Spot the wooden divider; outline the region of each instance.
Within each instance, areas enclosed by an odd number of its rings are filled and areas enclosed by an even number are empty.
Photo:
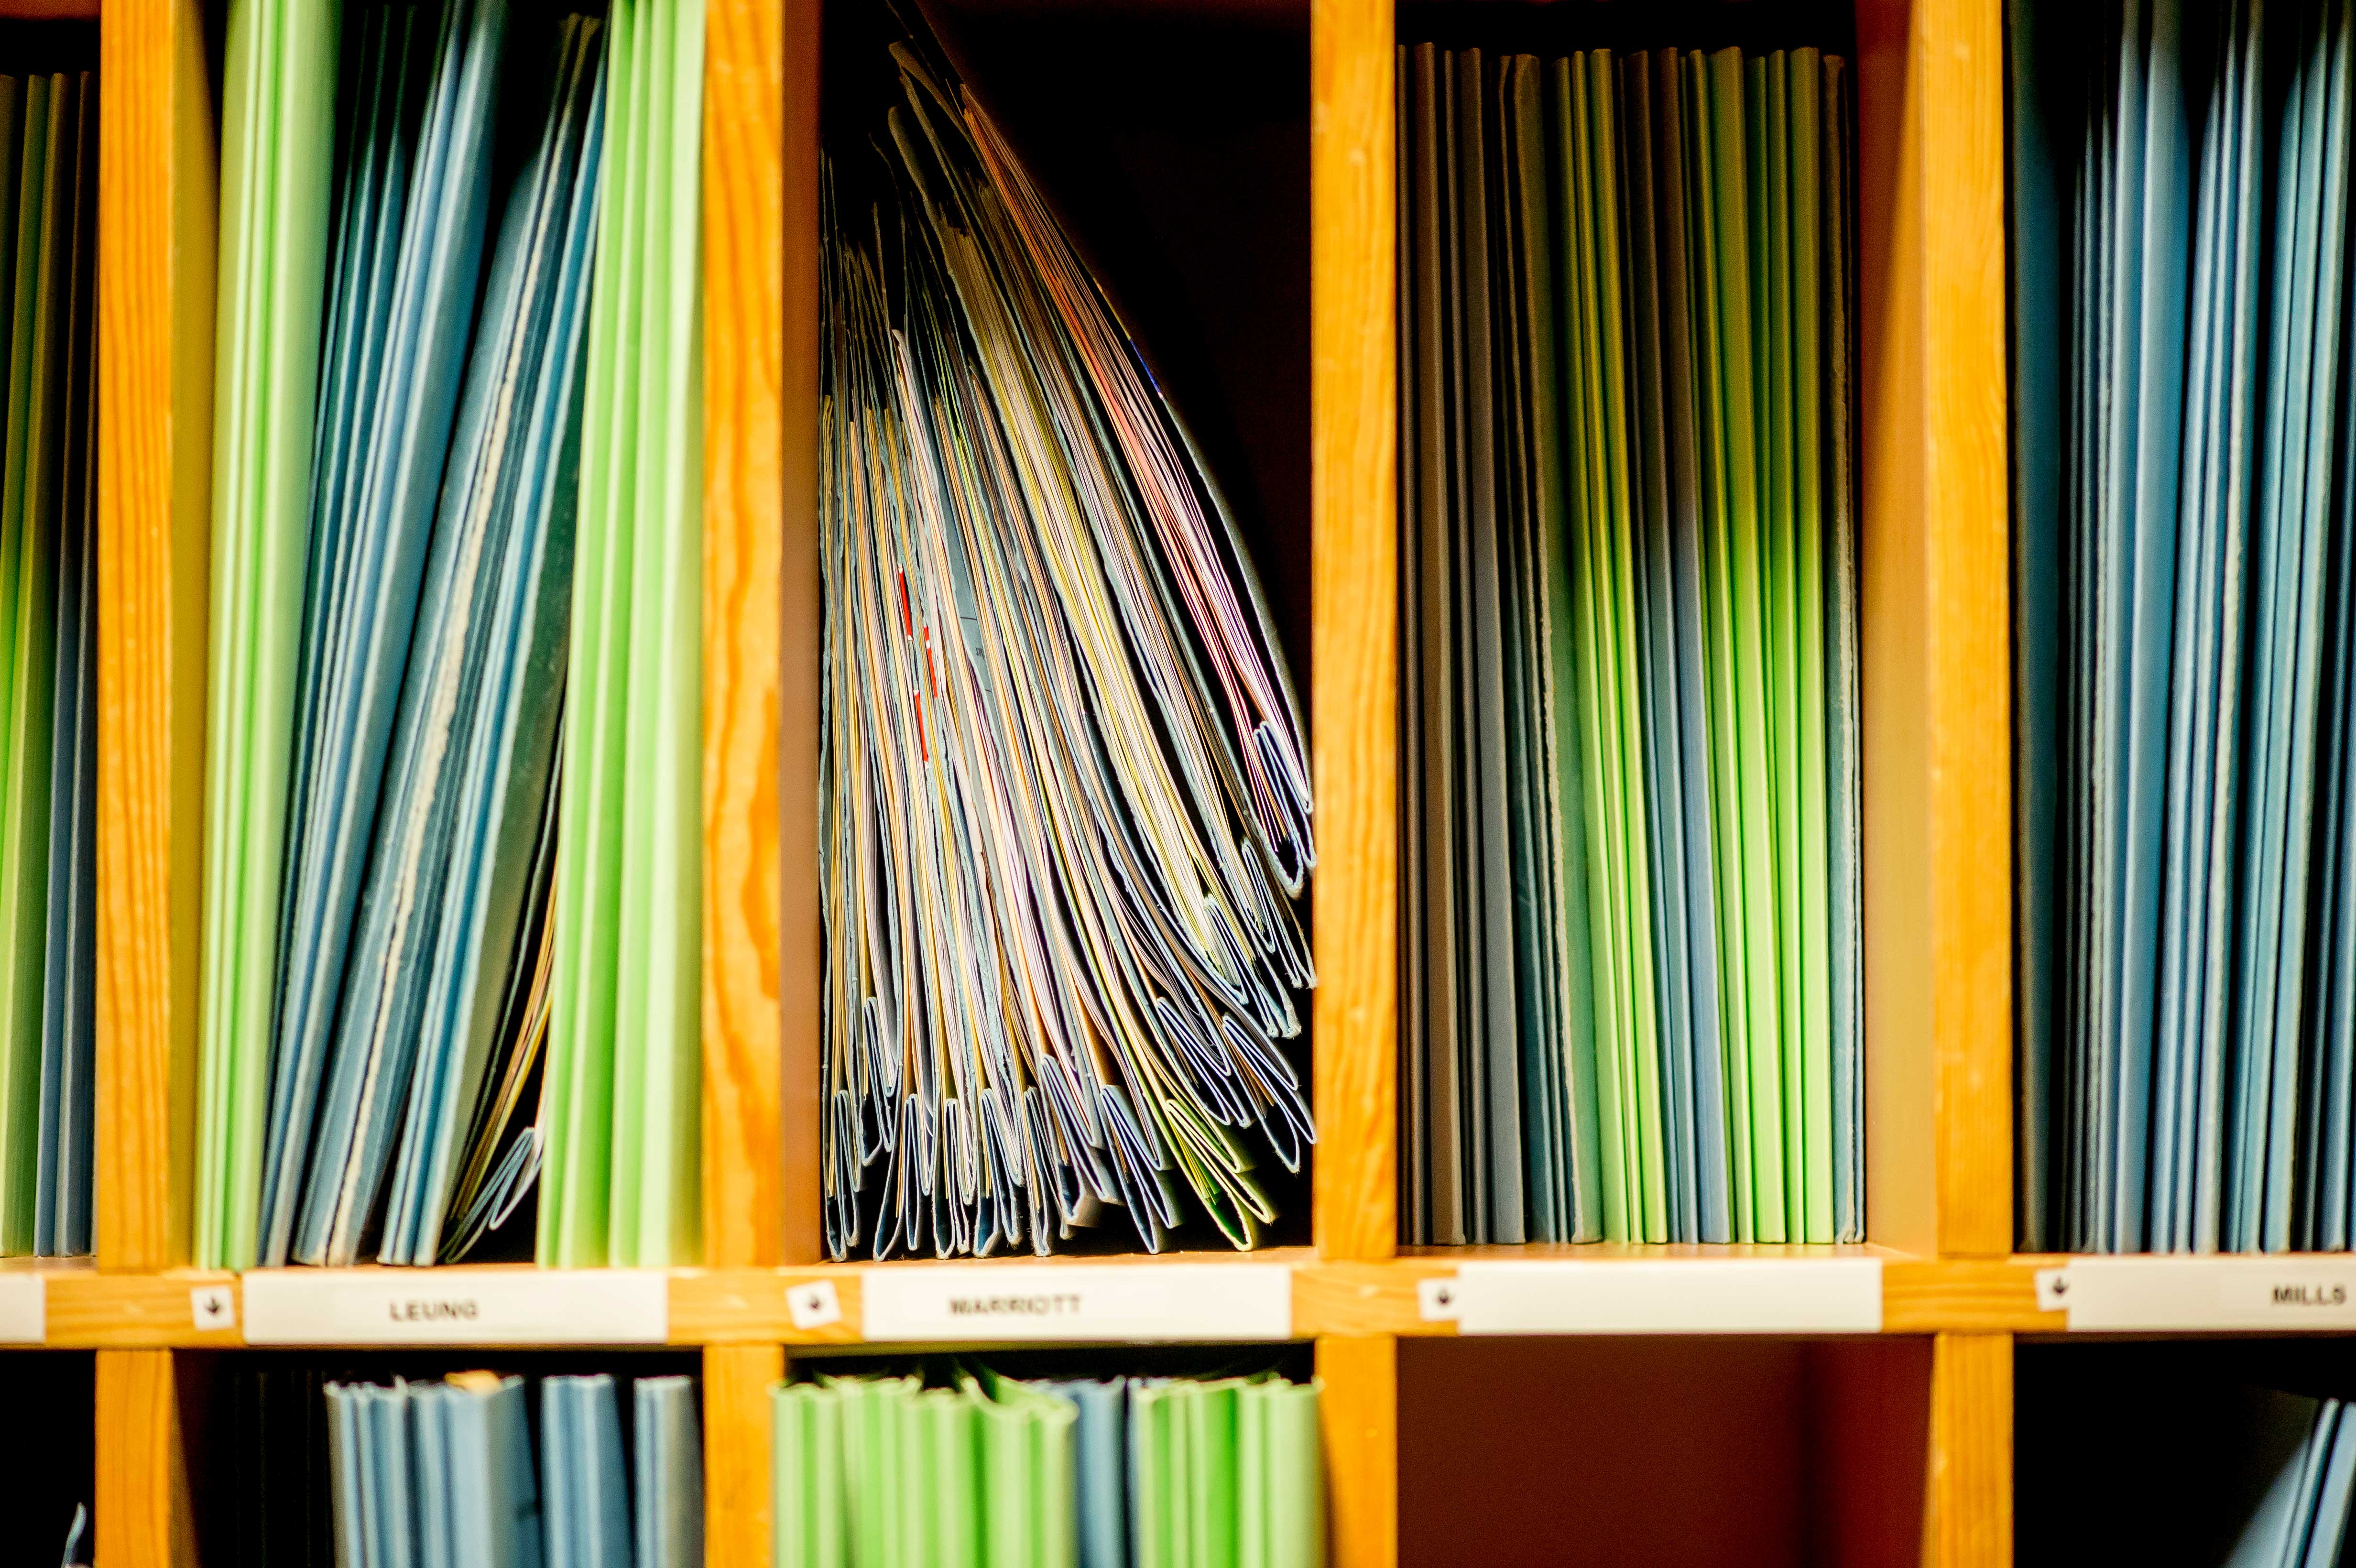
[[[1397,1249],[1398,880],[1397,618],[1394,10],[1388,0],[1313,0],[1312,11],[1312,666],[1311,710],[1319,859],[1315,880],[1314,1104],[1320,1129],[1313,1181],[1313,1234],[1324,1260],[1387,1260]],[[1397,1339],[1372,1336],[1317,1340],[1329,1495],[1330,1561],[1339,1568],[1387,1568],[1397,1561]]]
[[[703,1351],[704,1473],[706,1524],[704,1562],[707,1568],[768,1568],[774,1549],[771,1388],[784,1376],[783,1349],[776,1345],[713,1346]]]
[[[2012,1561],[2013,1341],[2003,1334],[1940,1334],[1934,1339],[1931,1431],[1923,1562],[1926,1568],[2002,1568]]]
[[[96,1226],[102,1267],[150,1271],[187,1261],[191,1196],[207,621],[216,161],[201,0],[112,0],[101,21],[99,400],[99,772]]]
[[[96,1351],[96,1461],[94,1508],[95,1568],[195,1568],[197,1553],[172,1350]]]
[[[786,1079],[781,1053],[780,822],[776,789],[780,753],[781,512],[786,493],[780,467],[786,265],[784,13],[780,0],[709,0],[705,56],[703,272],[705,485],[702,948],[704,1262],[720,1266],[780,1263],[790,1214],[816,1207],[788,1193],[781,1113]],[[817,958],[796,951],[796,991]],[[809,1097],[807,1075],[797,1082],[797,1104]]]

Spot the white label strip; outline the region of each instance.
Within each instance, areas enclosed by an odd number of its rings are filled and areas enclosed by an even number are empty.
[[[2062,1270],[2060,1293],[2072,1330],[2120,1331],[2214,1330],[2345,1330],[2356,1328],[2356,1256],[2073,1258]]]
[[[865,1336],[870,1341],[1061,1340],[1268,1340],[1291,1338],[1291,1274],[1287,1265],[1243,1264],[1145,1264],[1123,1265],[897,1266],[863,1270],[861,1278]]]
[[[37,1345],[46,1341],[46,1281],[38,1273],[0,1273],[0,1344]]]
[[[1881,1328],[1881,1266],[1878,1257],[1555,1261],[1467,1261],[1457,1269],[1457,1306],[1461,1334],[1873,1333]]]
[[[659,1270],[433,1269],[259,1270],[242,1276],[246,1341],[257,1345],[489,1344],[611,1344],[663,1342],[668,1337],[668,1275]]]

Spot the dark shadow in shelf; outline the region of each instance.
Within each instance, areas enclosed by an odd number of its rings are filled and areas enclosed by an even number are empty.
[[[1399,1343],[1399,1563],[1406,1568],[1478,1563],[1487,1568],[1905,1568],[1920,1560],[1927,1456],[1931,1343],[1919,1339],[1793,1339],[1710,1338],[1408,1339]]]

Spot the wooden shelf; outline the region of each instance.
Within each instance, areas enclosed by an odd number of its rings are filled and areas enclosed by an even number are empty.
[[[904,1263],[668,1270],[669,1344],[852,1347],[872,1344],[861,1332],[862,1279],[873,1273],[941,1268],[994,1270],[1039,1267],[1063,1272],[1151,1270],[1177,1264],[1240,1269],[1284,1268],[1290,1275],[1292,1340],[1355,1336],[1453,1337],[1457,1324],[1428,1317],[1419,1293],[1426,1283],[1453,1280],[1462,1262],[1564,1262],[1607,1269],[1620,1264],[1874,1259],[1881,1265],[1882,1334],[2059,1333],[2068,1329],[2067,1315],[2037,1307],[2036,1273],[2063,1260],[2027,1256],[1983,1262],[1914,1258],[1879,1248],[1698,1248],[1554,1249],[1532,1258],[1510,1249],[1482,1249],[1456,1257],[1428,1253],[1380,1261],[1320,1261],[1303,1248],[1262,1254],[1183,1254],[1162,1259],[1005,1258],[953,1264]],[[36,1271],[46,1284],[48,1347],[74,1349],[234,1349],[247,1345],[241,1328],[198,1328],[192,1298],[198,1293],[227,1291],[237,1325],[244,1323],[240,1275],[184,1268],[146,1274],[112,1274],[63,1265]],[[476,1269],[316,1271],[423,1294],[458,1295],[470,1276],[530,1275],[526,1264]],[[797,1327],[787,1298],[795,1287],[821,1282],[833,1287],[841,1318],[823,1327]],[[1062,1343],[1146,1343],[1076,1334]],[[1009,1343],[983,1337],[965,1344]]]
[[[1312,717],[1321,862],[1314,884],[1314,1158],[1308,1247],[1164,1259],[1053,1259],[1051,1271],[1207,1267],[1283,1271],[1292,1339],[1316,1340],[1336,1568],[1391,1568],[1398,1560],[1398,1340],[1452,1336],[1427,1295],[1466,1264],[1573,1264],[1587,1271],[1688,1262],[1879,1264],[1880,1335],[1932,1340],[1920,1527],[1923,1563],[1984,1568],[2009,1561],[2012,1335],[2061,1333],[2067,1321],[2039,1309],[2037,1271],[2057,1261],[2005,1255],[2012,1233],[2001,0],[1855,0],[1860,114],[1869,1238],[1869,1249],[1397,1249],[1398,791],[1393,0],[1308,0],[1307,706]],[[665,1343],[701,1348],[711,1568],[768,1563],[768,1388],[794,1353],[858,1350],[874,1265],[819,1262],[817,1056],[821,935],[816,893],[819,692],[818,259],[821,0],[710,0],[706,66],[704,839],[705,1261],[666,1273]],[[198,1561],[179,1402],[203,1353],[244,1344],[242,1282],[179,1266],[189,1258],[209,517],[218,120],[207,43],[230,0],[0,0],[0,15],[98,17],[102,77],[98,1267],[40,1267],[49,1345],[95,1350],[102,1568]],[[1156,13],[1178,25],[1298,25],[1301,0],[1191,0]],[[831,1287],[834,1321],[797,1323],[797,1289]],[[1099,8],[1051,0],[1012,9],[1087,26]],[[402,1286],[447,1293],[464,1271],[402,1271]],[[1009,8],[970,0],[952,8],[987,27]],[[1026,1257],[957,1265],[983,1271],[1040,1266]]]

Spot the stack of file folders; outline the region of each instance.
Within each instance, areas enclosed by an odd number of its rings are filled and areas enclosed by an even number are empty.
[[[97,725],[94,344],[98,95],[93,74],[0,75],[0,1254],[78,1255],[91,1252],[95,1027]]]
[[[1857,1242],[1864,1232],[1857,527],[1853,416],[1853,88],[1843,59],[1811,48],[1494,58],[1417,45],[1399,57],[1403,926],[1402,1132],[1408,1241]]]
[[[825,691],[821,828],[827,946],[822,1050],[825,1232],[835,1254],[1047,1251],[1118,1204],[1148,1251],[1200,1216],[1245,1247],[1277,1216],[1254,1167],[1268,1157],[1297,1171],[1314,1136],[1297,1036],[1312,961],[1293,908],[1314,862],[1303,727],[1263,598],[1226,506],[1190,438],[1043,197],[989,116],[922,37],[891,43],[884,107],[829,145],[823,272]]]
[[[501,1568],[700,1568],[702,1559],[702,1476],[694,1382],[687,1377],[642,1378],[632,1384],[628,1455],[615,1381],[607,1375],[547,1377],[541,1381],[537,1466],[525,1379],[471,1371],[435,1383],[327,1384],[336,1561],[344,1564],[442,1563]]]
[[[504,0],[241,0],[230,6],[224,120],[196,1257],[208,1265],[435,1262],[462,1253],[540,1185],[540,1253],[548,1262],[663,1264],[692,1255],[699,1232],[696,862],[700,435],[696,363],[701,0],[622,0],[600,18],[517,10]]]
[[[2276,1393],[2267,1399],[2277,1423],[2292,1434],[2286,1459],[2273,1475],[2257,1507],[2226,1560],[2227,1568],[2334,1568],[2341,1560],[2351,1504],[2356,1499],[2356,1420],[2349,1420],[2343,1401]]]
[[[2019,937],[2023,1244],[2079,1252],[2346,1249],[2356,1194],[2356,442],[2350,441],[2350,212],[2356,21],[2346,0],[2136,0],[2076,8],[2013,7]]]
[[[1315,1568],[1324,1561],[1317,1386],[1270,1376],[1027,1382],[962,1370],[944,1387],[927,1387],[920,1376],[837,1378],[778,1385],[775,1396],[776,1568]]]

